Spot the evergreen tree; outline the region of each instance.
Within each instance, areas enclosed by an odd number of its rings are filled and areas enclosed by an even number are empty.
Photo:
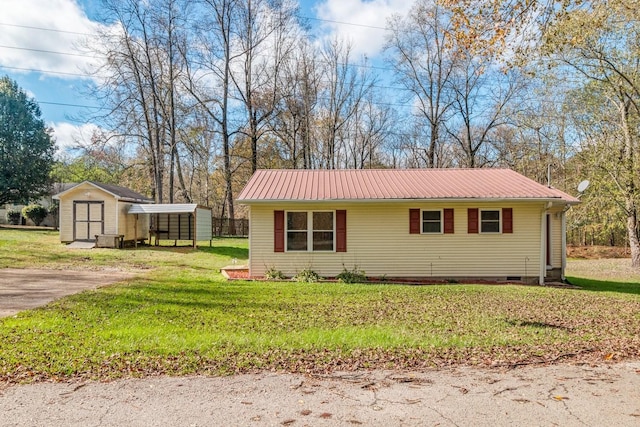
[[[29,98],[16,82],[5,76],[0,79],[0,204],[13,203],[23,203],[40,196],[46,192],[49,184],[49,173],[52,165],[55,151],[55,144],[50,135],[51,131],[45,127],[44,121],[40,118],[41,114],[39,107],[35,101]]]

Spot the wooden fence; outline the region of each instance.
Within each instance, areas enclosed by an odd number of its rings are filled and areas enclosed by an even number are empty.
[[[227,218],[214,218],[212,220],[213,235],[220,237],[225,236],[244,237],[248,236],[249,230],[249,220],[244,218],[234,220]]]

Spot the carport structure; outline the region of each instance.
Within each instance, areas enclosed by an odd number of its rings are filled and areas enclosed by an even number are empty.
[[[135,223],[137,224],[141,216],[150,216],[149,244],[154,236],[156,246],[160,240],[174,240],[176,246],[178,240],[191,240],[194,248],[197,246],[197,241],[209,241],[210,245],[212,240],[212,219],[211,208],[206,207],[195,204],[133,204],[127,214],[135,216]]]

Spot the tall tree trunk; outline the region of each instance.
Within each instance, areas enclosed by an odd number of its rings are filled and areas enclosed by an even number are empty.
[[[625,202],[625,207],[627,218],[627,230],[631,255],[632,267],[636,268],[640,268],[640,240],[638,236],[638,213],[635,199],[637,190],[635,180],[635,152],[637,135],[635,123],[630,123],[632,119],[632,115],[637,117],[637,110],[635,114],[631,110],[633,106],[631,101],[629,99],[623,103],[621,110],[622,115],[621,120],[623,125],[624,137],[623,161],[625,165],[625,186],[624,190]]]
[[[636,268],[640,268],[640,240],[638,237],[638,226],[637,207],[632,198],[627,198],[625,205],[627,213],[627,228],[630,250],[632,267]]]

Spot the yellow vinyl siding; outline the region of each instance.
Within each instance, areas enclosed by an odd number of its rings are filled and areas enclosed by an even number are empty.
[[[551,266],[554,268],[562,268],[562,212],[561,210],[550,210],[551,240]]]
[[[131,241],[135,239],[149,239],[149,215],[138,215],[137,228],[138,228],[136,233],[136,224],[135,215],[128,215],[128,211],[132,205],[132,203],[126,202],[118,202],[118,234],[124,235],[124,241]]]
[[[352,269],[356,266],[370,276],[409,277],[473,277],[504,278],[509,276],[524,277],[538,277],[540,269],[540,228],[543,203],[514,202],[510,203],[468,203],[456,202],[448,203],[410,202],[366,203],[295,203],[272,205],[251,205],[250,250],[250,272],[252,276],[262,276],[266,268],[274,267],[291,277],[304,268],[310,268],[326,277],[333,277],[340,273],[344,267]],[[294,252],[274,253],[274,210],[328,210],[346,209],[347,213],[347,253]],[[467,208],[501,209],[506,207],[513,208],[513,234],[467,234]],[[454,234],[409,234],[409,212],[412,208],[428,210],[454,208]]]

